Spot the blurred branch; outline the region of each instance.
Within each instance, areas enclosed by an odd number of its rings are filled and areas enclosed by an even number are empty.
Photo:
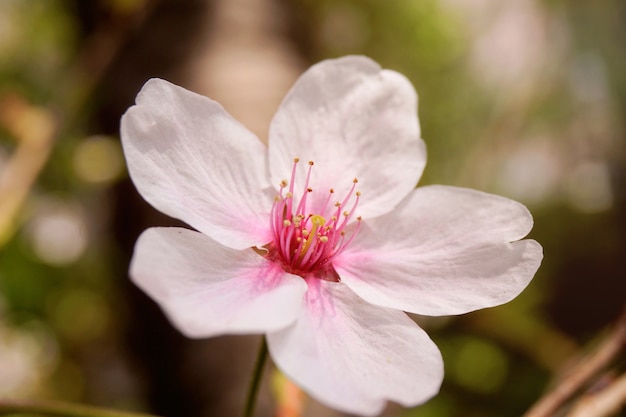
[[[564,377],[557,385],[534,405],[523,417],[550,417],[567,401],[578,391],[595,375],[608,365],[615,358],[620,354],[626,345],[626,309],[617,322],[613,330],[595,351],[590,354],[585,358]],[[617,393],[613,394],[612,390],[610,395],[619,395],[623,389],[621,385],[617,385]]]
[[[0,400],[0,416],[6,416],[33,415],[33,414],[54,417],[157,417],[149,414],[116,411],[95,407],[78,405],[59,402],[36,402],[16,401]]]
[[[6,166],[0,173],[0,248],[8,241],[15,228],[16,218],[22,205],[41,170],[49,157],[53,142],[53,138],[57,130],[57,123],[50,111],[29,105],[19,96],[4,97],[0,104],[0,121],[18,142],[17,147]]]
[[[615,380],[609,385],[600,391],[592,394],[586,395],[580,399],[574,407],[571,413],[567,414],[567,417],[605,417],[617,412],[626,404],[626,373],[623,373],[619,378]]]

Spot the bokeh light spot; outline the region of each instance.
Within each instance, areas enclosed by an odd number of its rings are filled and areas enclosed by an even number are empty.
[[[600,161],[588,161],[577,165],[570,173],[566,186],[566,191],[569,203],[576,209],[584,213],[595,213],[604,211],[610,209],[613,203],[613,196],[610,173],[607,164]]]
[[[86,249],[88,242],[86,219],[81,207],[76,204],[53,199],[46,199],[39,204],[33,217],[28,226],[27,233],[33,249],[37,256],[43,261],[51,265],[60,266],[72,263],[79,259]]]
[[[503,385],[508,373],[508,364],[507,357],[497,346],[485,341],[477,339],[467,339],[460,347],[451,369],[453,376],[457,383],[474,392],[487,394],[495,392]]]
[[[85,182],[99,184],[107,184],[112,182],[121,177],[124,170],[124,164],[121,147],[118,141],[111,137],[99,135],[97,136],[91,136],[78,145],[75,151],[73,161],[74,169],[78,177]]]

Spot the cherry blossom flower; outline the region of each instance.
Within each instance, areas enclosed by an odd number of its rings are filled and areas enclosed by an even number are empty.
[[[385,70],[368,58],[352,56],[321,62],[305,72],[285,98],[271,123],[267,147],[214,101],[160,79],[149,79],[122,120],[121,135],[130,175],[140,194],[155,208],[192,226],[195,230],[180,228],[150,228],[138,240],[129,273],[136,284],[159,303],[174,324],[190,338],[249,333],[266,334],[270,354],[278,368],[317,400],[342,411],[368,416],[380,414],[388,399],[408,407],[423,403],[438,392],[443,376],[443,362],[438,348],[405,312],[434,316],[459,314],[508,302],[527,287],[542,259],[542,247],[534,240],[521,240],[532,228],[532,218],[525,206],[505,198],[463,188],[439,186],[415,187],[425,166],[426,154],[418,123],[416,92],[408,80],[397,72]]]

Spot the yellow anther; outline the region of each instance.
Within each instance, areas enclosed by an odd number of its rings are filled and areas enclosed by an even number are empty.
[[[348,211],[344,211],[343,214],[344,217],[348,217],[349,216],[349,212]]]
[[[354,184],[358,183],[358,179],[356,178],[354,178],[353,181]]]
[[[314,161],[311,160],[307,163],[311,166],[315,165],[314,164]]]
[[[287,227],[291,226],[291,221],[287,219],[286,218],[283,222],[283,224],[286,228]]]
[[[294,164],[295,163],[297,163],[301,160],[297,157],[293,159]]]
[[[280,186],[283,187],[283,188],[287,186],[288,184],[287,180],[284,180],[284,179],[280,182]]]
[[[293,196],[293,194],[289,192],[287,192],[285,196],[286,199],[294,197]]]
[[[328,242],[328,237],[326,236],[321,236],[320,235],[319,240],[324,243]]]
[[[357,197],[361,196],[361,192],[359,191],[357,191],[356,194]]]

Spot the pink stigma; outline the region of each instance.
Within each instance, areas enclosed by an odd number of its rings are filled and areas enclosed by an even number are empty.
[[[323,279],[337,280],[336,275],[332,269],[332,258],[343,251],[351,242],[359,230],[361,218],[357,217],[357,225],[348,238],[346,228],[352,218],[360,198],[361,193],[355,190],[358,180],[354,178],[352,187],[341,202],[330,203],[335,191],[330,189],[321,213],[312,213],[307,210],[307,198],[314,190],[309,186],[314,162],[310,161],[304,186],[300,194],[296,195],[294,185],[299,159],[295,157],[290,182],[282,181],[271,212],[271,227],[274,238],[273,242],[266,246],[269,251],[267,256],[276,261],[281,262],[287,272],[303,276],[313,273]]]

